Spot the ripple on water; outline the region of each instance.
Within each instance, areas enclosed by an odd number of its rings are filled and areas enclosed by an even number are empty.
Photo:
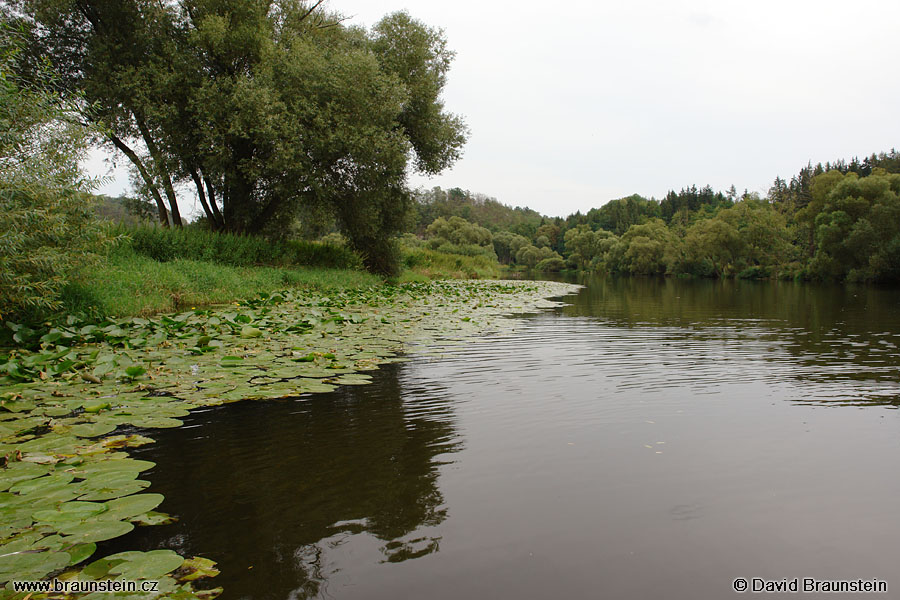
[[[191,414],[185,428],[154,433],[159,442],[137,451],[159,464],[148,477],[167,498],[162,508],[182,517],[176,525],[140,529],[121,542],[127,549],[166,546],[220,560],[220,581],[231,598],[584,597],[704,599],[728,596],[735,576],[891,579],[900,547],[900,523],[895,516],[900,480],[890,476],[900,447],[898,406],[900,357],[894,340],[900,329],[896,292],[866,290],[865,312],[842,290],[768,284],[609,280],[592,282],[566,307],[532,316],[517,333],[444,348],[373,372],[373,384],[289,401],[233,405]]]

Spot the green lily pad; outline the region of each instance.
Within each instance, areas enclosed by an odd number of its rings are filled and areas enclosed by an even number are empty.
[[[84,412],[94,414],[99,413],[103,410],[107,410],[111,408],[111,404],[108,402],[89,402],[82,405]]]
[[[373,382],[370,376],[359,374],[345,374],[330,381],[342,385],[363,385],[371,383]]]
[[[68,536],[66,540],[75,543],[84,543],[101,541],[121,536],[131,531],[135,527],[132,523],[114,520],[95,520],[68,524],[60,527],[61,532]]]
[[[63,549],[64,546],[70,546],[63,537],[57,534],[56,534],[46,536],[32,544],[32,546],[28,549],[35,551],[57,551]]]
[[[41,510],[36,512],[32,515],[35,521],[56,524],[68,524],[79,522],[107,511],[107,506],[101,503],[78,501],[71,501],[60,504],[57,508],[49,510]]]
[[[95,478],[90,481],[90,485],[82,485],[81,489],[86,491],[83,495],[79,496],[79,500],[90,501],[104,501],[131,495],[141,491],[150,485],[149,481],[132,479],[130,480],[122,478],[118,479],[111,479],[100,481],[94,481],[100,478]],[[83,484],[89,483],[87,480]]]
[[[156,508],[164,499],[163,494],[153,493],[138,494],[108,501],[105,505],[107,509],[102,515],[102,519],[106,520],[113,519],[125,519],[145,513]]]
[[[132,580],[156,579],[177,569],[184,563],[184,558],[171,550],[162,549],[148,552],[128,552],[110,556],[108,560],[113,561],[119,558],[125,559],[109,568],[109,574]]]
[[[12,553],[24,550],[32,549],[33,545],[45,537],[42,533],[31,531],[26,531],[7,540],[0,548],[0,555]]]
[[[155,466],[155,463],[148,461],[124,458],[126,459],[111,459],[99,461],[94,461],[80,466],[74,471],[77,476],[87,479],[96,474],[118,472],[132,472],[139,473]]]
[[[56,488],[69,483],[74,479],[74,475],[66,472],[56,472],[38,478],[26,480],[17,483],[10,488],[10,491],[22,494],[27,494],[51,488]]]
[[[262,337],[263,332],[259,329],[248,325],[244,325],[241,330],[240,337],[245,339]]]
[[[50,466],[31,463],[14,462],[4,469],[0,469],[0,491],[5,491],[18,482],[37,478],[47,474],[52,470]]]
[[[216,567],[215,569],[216,562],[206,558],[196,556],[185,560],[181,567],[179,579],[183,581],[192,581],[206,577],[213,577],[221,573]]]
[[[70,555],[70,559],[69,566],[74,565],[84,561],[94,554],[96,550],[96,543],[92,542],[84,543],[75,544],[64,551]]]
[[[30,502],[32,506],[32,511],[38,508],[42,508],[51,506],[55,504],[67,502],[75,499],[80,495],[80,491],[77,485],[71,484],[67,484],[56,487],[48,487],[34,493],[23,495],[22,498]]]
[[[49,552],[25,553],[21,552],[4,555],[0,555],[0,582],[6,582],[12,580],[39,580],[51,573],[69,565],[70,555],[64,552]]]
[[[125,369],[125,372],[128,377],[133,378],[137,377],[146,373],[146,369],[141,366],[130,366]]]
[[[107,434],[116,429],[116,425],[108,423],[86,423],[82,424],[76,425],[70,429],[70,433],[80,437],[95,437]]]
[[[164,417],[144,416],[131,418],[130,423],[136,427],[149,428],[171,428],[181,426],[183,422],[177,419]]]
[[[165,513],[153,511],[148,512],[128,519],[133,523],[140,526],[147,526],[171,524],[177,521],[177,518]]]
[[[54,406],[50,407],[42,408],[41,412],[46,416],[55,417],[59,417],[64,416],[72,412],[68,407],[62,406]]]

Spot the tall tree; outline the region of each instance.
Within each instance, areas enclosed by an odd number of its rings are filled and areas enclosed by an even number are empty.
[[[461,119],[445,111],[440,96],[452,56],[443,34],[401,13],[388,16],[371,31],[343,26],[341,16],[323,11],[321,1],[275,0],[18,0],[22,13],[28,15],[38,49],[64,71],[69,90],[81,90],[96,109],[95,117],[107,125],[109,141],[130,157],[164,216],[164,195],[176,224],[180,221],[175,186],[180,181],[193,183],[211,226],[237,232],[277,234],[304,208],[328,208],[371,270],[389,272],[396,268],[392,236],[404,229],[411,203],[406,183],[407,163],[425,173],[438,173],[459,157],[467,133]]]

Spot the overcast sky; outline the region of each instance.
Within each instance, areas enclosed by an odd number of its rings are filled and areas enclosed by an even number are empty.
[[[764,194],[777,174],[788,179],[807,163],[862,156],[900,146],[900,119],[896,119],[900,82],[893,71],[900,9],[897,0],[740,0],[656,0],[543,2],[480,0],[329,0],[329,7],[350,17],[349,23],[370,26],[387,13],[404,9],[424,23],[443,28],[456,55],[444,96],[448,110],[462,115],[472,132],[463,157],[454,168],[435,178],[412,177],[413,186],[459,187],[492,196],[506,204],[530,207],[544,214],[564,216],[633,193],[656,197],[694,183],[724,190],[731,185]],[[121,192],[127,178],[119,176],[106,193]]]

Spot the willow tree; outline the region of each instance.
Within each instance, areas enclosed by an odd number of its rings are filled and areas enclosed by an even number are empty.
[[[273,0],[17,0],[16,11],[32,29],[35,52],[48,57],[62,74],[69,93],[81,93],[91,117],[106,127],[106,141],[125,153],[136,167],[164,217],[166,201],[177,225],[179,219],[177,183],[192,183],[212,227],[242,233],[276,235],[305,208],[331,212],[354,247],[362,252],[370,269],[388,274],[397,268],[391,238],[405,227],[410,200],[406,179],[408,165],[423,173],[438,173],[458,159],[467,132],[460,118],[446,112],[440,97],[452,57],[443,34],[400,12],[386,17],[370,31],[345,25],[341,16],[324,10],[321,1]]]
[[[16,32],[0,25],[0,215],[0,322],[14,318],[41,319],[61,306],[61,293],[71,275],[97,258],[97,253],[109,239],[92,212],[92,205],[85,199],[94,184],[81,173],[78,162],[84,155],[89,133],[78,120],[78,112],[54,91],[55,81],[50,73],[42,71],[28,83],[16,77],[22,41]]]

